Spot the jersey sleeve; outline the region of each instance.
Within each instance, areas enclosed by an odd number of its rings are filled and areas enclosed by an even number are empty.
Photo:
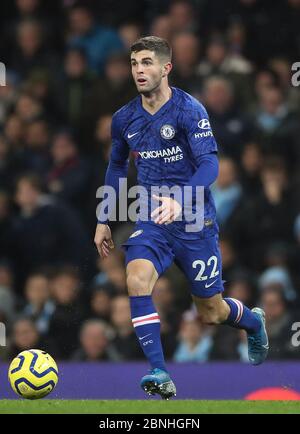
[[[125,164],[128,159],[129,155],[129,147],[127,143],[122,136],[121,126],[121,122],[119,118],[114,115],[112,119],[111,131],[112,141],[112,147],[110,159],[110,162],[114,163]]]
[[[204,107],[200,103],[194,106],[189,110],[183,112],[183,126],[186,136],[190,150],[198,167],[199,163],[200,165],[201,157],[205,154],[212,153],[216,153],[218,150],[217,143],[213,135],[208,115]]]

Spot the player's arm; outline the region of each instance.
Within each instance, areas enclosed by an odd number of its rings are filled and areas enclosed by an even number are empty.
[[[120,125],[115,117],[113,117],[111,129],[112,137],[112,149],[110,159],[106,173],[105,180],[105,187],[109,187],[113,188],[116,194],[111,200],[115,198],[118,199],[120,191],[120,187],[123,184],[118,181],[127,178],[129,149],[128,145],[122,137]],[[97,214],[98,223],[96,229],[94,241],[101,258],[107,257],[110,251],[114,246],[109,225],[108,227],[109,220],[109,216],[105,215],[103,207],[101,205],[99,211]],[[116,203],[109,202],[108,210],[116,206]]]
[[[183,127],[185,131],[192,157],[196,166],[196,170],[186,186],[192,186],[193,195],[193,199],[195,199],[196,186],[207,188],[215,181],[218,175],[218,171],[219,167],[217,155],[218,150],[216,141],[213,135],[210,125],[207,112],[200,104],[198,108],[189,113],[188,118],[184,115],[183,120]]]
[[[216,179],[218,175],[218,160],[215,152],[211,152],[200,156],[198,160],[198,168],[187,185],[192,187],[191,201],[184,199],[184,204],[187,205],[196,201],[196,187],[201,186],[205,188],[210,186]],[[151,216],[157,224],[168,224],[175,220],[182,210],[182,206],[175,199],[168,197],[163,198],[153,195],[153,198],[162,204],[152,212]]]
[[[196,186],[201,186],[205,188],[208,187],[217,179],[219,166],[218,162],[217,153],[215,152],[212,152],[199,156],[197,163],[198,166],[196,171],[192,177],[187,185],[193,187],[193,194]]]
[[[196,186],[207,188],[215,181],[218,175],[217,144],[213,136],[210,126],[207,113],[203,106],[199,105],[200,106],[191,111],[183,112],[182,119],[182,128],[184,129],[189,146],[192,158],[196,166],[196,171],[186,185],[192,187],[192,202],[195,203],[196,197]],[[162,224],[168,224],[175,220],[182,210],[182,206],[175,200],[171,198],[162,198],[154,197],[154,199],[159,200],[162,204],[152,213],[155,223]],[[184,199],[185,206],[189,201]]]

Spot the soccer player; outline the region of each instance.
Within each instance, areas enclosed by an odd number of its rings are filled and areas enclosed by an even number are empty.
[[[166,367],[160,336],[160,321],[151,297],[152,290],[157,279],[174,261],[182,270],[190,283],[191,293],[203,324],[226,324],[233,327],[246,330],[248,338],[249,361],[256,366],[265,360],[268,350],[268,338],[266,333],[264,311],[259,308],[249,309],[236,299],[222,297],[223,287],[215,208],[209,186],[217,179],[218,170],[217,145],[212,133],[207,113],[203,105],[189,94],[168,84],[168,76],[172,68],[170,47],[166,40],[151,36],[139,39],[131,48],[132,75],[140,95],[116,112],[112,121],[112,150],[104,184],[115,189],[119,195],[119,179],[127,177],[129,151],[134,153],[138,176],[138,184],[151,194],[151,186],[178,186],[184,191],[185,186],[192,189],[192,206],[196,200],[195,189],[199,186],[204,187],[204,223],[199,231],[188,231],[185,218],[177,218],[182,214],[184,202],[170,196],[154,195],[150,200],[157,200],[157,205],[149,219],[138,219],[135,230],[124,245],[126,260],[127,283],[131,309],[132,322],[139,342],[152,369],[141,381],[141,387],[149,394],[160,394],[163,399],[168,399],[177,393]],[[108,220],[99,217],[94,240],[101,258],[105,258],[114,246]]]

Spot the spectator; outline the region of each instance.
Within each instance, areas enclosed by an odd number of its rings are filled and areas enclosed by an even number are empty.
[[[55,309],[51,317],[49,328],[49,336],[54,338],[58,346],[61,359],[68,359],[78,346],[78,336],[81,325],[86,316],[85,310],[80,302],[80,283],[78,274],[74,269],[66,267],[58,270],[51,280],[51,291],[55,304]]]
[[[160,315],[160,316],[164,316],[168,323],[172,325],[173,332],[177,332],[179,325],[181,312],[179,307],[177,307],[176,297],[174,293],[174,288],[172,288],[170,279],[165,276],[161,276],[156,282],[153,289],[153,300],[156,307]]]
[[[28,93],[24,92],[25,93],[20,94],[17,100],[15,108],[15,112],[18,117],[25,123],[29,123],[40,118],[43,114],[43,109],[42,105],[39,100]]]
[[[30,95],[38,101],[43,107],[43,116],[48,118],[46,119],[53,124],[59,121],[59,116],[56,112],[56,102],[54,92],[54,84],[57,78],[56,76],[49,76],[46,71],[41,71],[37,70],[32,72],[24,83],[22,87],[23,92]],[[46,117],[45,112],[47,115]]]
[[[3,320],[4,319],[6,324],[10,324],[11,320],[13,319],[16,312],[17,302],[14,292],[13,281],[13,274],[11,269],[8,264],[3,261],[0,264],[0,314]]]
[[[119,108],[127,103],[128,101],[136,96],[136,89],[131,77],[130,66],[128,55],[120,54],[115,54],[108,57],[104,69],[104,74],[97,82],[91,93],[90,92],[88,102],[89,112],[89,116],[94,125],[97,120],[98,120],[100,116],[115,112]]]
[[[84,220],[84,212],[82,211],[85,207],[86,201],[86,197],[89,192],[90,182],[89,167],[88,162],[81,157],[78,149],[70,132],[66,131],[59,131],[56,135],[53,140],[50,153],[52,158],[52,164],[47,175],[47,179],[48,189],[51,194],[78,211]]]
[[[113,288],[108,285],[100,285],[93,288],[90,301],[90,310],[89,317],[99,319],[104,321],[108,323],[110,322],[111,311],[111,307],[113,292]]]
[[[236,57],[240,60],[241,56],[245,55],[245,46],[247,38],[245,25],[238,19],[234,19],[228,26],[226,34],[228,42],[228,53],[236,58]]]
[[[101,0],[101,2],[94,2],[93,9],[99,18],[101,16],[101,22],[106,23],[115,27],[120,27],[124,23],[133,22],[137,22],[141,24],[139,25],[144,25],[147,10],[151,8],[152,1],[149,5],[148,0],[139,0],[138,2],[135,0],[128,0],[125,4],[123,0]]]
[[[5,124],[4,131],[4,136],[10,146],[12,151],[20,154],[24,145],[23,141],[24,135],[24,124],[22,120],[19,116],[15,114],[11,114],[7,119]]]
[[[273,87],[263,90],[259,97],[259,105],[254,115],[255,131],[256,137],[263,145],[263,150],[265,153],[278,155],[284,158],[289,168],[293,169],[298,160],[298,144],[297,140],[298,136],[298,122],[296,114],[290,111],[287,104],[287,101],[284,97],[282,90],[278,87]]]
[[[250,125],[247,117],[238,110],[235,100],[234,90],[231,82],[224,78],[220,77],[211,77],[204,82],[203,99],[206,105],[214,134],[222,152],[227,156],[231,157],[237,160],[240,155],[243,143],[249,139]]]
[[[12,333],[12,337],[9,350],[8,356],[8,360],[10,360],[17,356],[19,353],[25,350],[35,349],[39,349],[45,351],[55,358],[59,357],[55,343],[51,339],[47,338],[42,338],[39,333],[34,323],[31,319],[27,318],[21,318],[14,322]]]
[[[83,49],[86,53],[89,67],[97,73],[103,73],[104,66],[106,61],[111,54],[122,51],[123,47],[122,41],[114,29],[96,24],[93,14],[86,6],[78,5],[70,9],[69,16],[69,21],[70,31],[68,43],[70,47]]]
[[[255,104],[257,104],[252,107],[253,112],[257,111],[256,110],[256,107],[259,101],[260,95],[262,95],[265,90],[271,89],[271,88],[280,86],[280,79],[277,73],[271,68],[262,68],[264,69],[259,69],[256,73],[254,79],[254,100]]]
[[[260,65],[264,63],[266,58],[273,56],[282,50],[286,50],[288,44],[285,38],[284,29],[279,38],[275,37],[276,33],[280,27],[280,23],[285,15],[286,3],[278,3],[266,2],[262,5],[258,0],[240,0],[231,4],[231,13],[239,18],[246,25],[247,42],[245,48],[245,53],[250,60],[254,59]]]
[[[243,304],[247,306],[254,307],[256,298],[257,298],[256,289],[254,278],[248,271],[244,270],[238,270],[233,272],[228,283],[228,289],[226,289],[226,296],[232,298],[240,300]]]
[[[119,295],[113,299],[112,303],[111,320],[113,326],[116,332],[116,335],[112,342],[119,352],[123,360],[135,360],[143,358],[143,354],[141,349],[137,342],[135,333],[133,327],[130,314],[130,308],[129,303],[128,296],[123,295]]]
[[[1,187],[7,189],[10,187],[11,183],[12,174],[11,167],[13,163],[12,162],[10,148],[6,139],[2,136],[0,136],[0,183]],[[3,201],[3,196],[2,199]]]
[[[288,38],[288,42],[289,43],[285,44],[286,41],[283,42],[284,50],[282,50],[283,54],[287,55],[286,48],[288,48],[289,58],[296,49],[299,53],[300,46],[300,42],[299,38],[300,34],[298,25],[297,24],[300,17],[300,4],[299,0],[288,0],[288,7],[283,10],[287,14],[285,22],[289,23],[285,30],[285,34]]]
[[[38,267],[46,266],[50,264],[53,266],[69,263],[79,266],[82,273],[88,273],[89,270],[87,262],[93,259],[90,252],[90,245],[83,227],[75,214],[68,208],[55,202],[50,197],[43,194],[39,178],[33,175],[24,175],[18,179],[15,198],[16,202],[19,207],[19,211],[13,220],[10,235],[10,241],[12,257],[13,262],[18,274],[18,281],[21,284],[28,274]]]
[[[39,22],[43,31],[44,39],[47,43],[47,46],[55,47],[59,49],[61,46],[60,42],[62,30],[62,20],[60,16],[61,9],[55,5],[60,2],[55,1],[51,2],[51,6],[48,7],[47,3],[40,0],[14,0],[14,5],[15,13],[13,18],[5,21],[6,23],[4,35],[7,46],[7,52],[15,48],[12,43],[17,27],[18,29],[19,24],[27,20],[33,20]]]
[[[51,300],[50,295],[49,279],[46,274],[41,272],[40,273],[36,273],[31,275],[27,278],[25,286],[25,293],[26,303],[23,310],[23,314],[27,317],[30,317],[34,322],[37,328],[38,332],[42,335],[46,335],[49,330],[49,325],[52,315],[55,310],[55,303]]]
[[[225,281],[229,281],[234,273],[240,269],[240,265],[237,252],[232,242],[231,237],[225,233],[222,233],[220,239],[220,246],[222,261],[222,274]]]
[[[98,162],[100,165],[101,161],[104,165],[103,170],[99,170],[99,172],[105,173],[109,160],[111,149],[111,129],[112,115],[109,113],[99,116],[96,126],[95,136],[97,144],[97,155],[99,155]]]
[[[97,265],[99,272],[94,278],[94,283],[98,285],[99,284],[104,284],[109,282],[109,277],[111,273],[111,270],[119,269],[124,267],[124,254],[121,250],[115,249],[114,249],[108,257],[104,259],[98,258]]]
[[[253,68],[250,62],[244,58],[241,52],[231,51],[224,37],[220,35],[212,38],[207,45],[206,56],[199,64],[197,68],[197,72],[202,80],[208,79],[212,76],[222,76],[231,82],[234,89],[235,89],[236,99],[242,103],[248,100],[252,92],[249,85],[250,78]],[[230,32],[230,27],[227,31]]]
[[[112,346],[110,342],[114,333],[105,322],[98,320],[88,320],[82,325],[80,333],[80,347],[73,355],[72,360],[93,362],[106,361],[119,361],[119,356],[117,350]]]
[[[223,38],[217,37],[210,41],[207,47],[206,52],[206,58],[199,63],[198,68],[198,72],[201,77],[205,79],[212,75],[223,75],[225,72],[223,68],[227,53],[227,48],[225,42]]]
[[[281,291],[285,299],[289,301],[295,301],[296,297],[296,292],[293,286],[293,284],[290,276],[288,270],[283,267],[275,266],[267,269],[263,272],[259,279],[259,286],[261,291],[265,291],[271,287],[277,289]]]
[[[198,38],[192,33],[177,33],[173,38],[172,45],[174,60],[174,68],[171,74],[171,83],[176,86],[190,93],[196,93],[200,86],[200,79],[196,72],[195,67],[198,62],[201,48]]]
[[[100,116],[97,121],[96,126],[95,135],[94,140],[95,138],[95,156],[93,156],[92,163],[94,169],[94,173],[93,177],[94,181],[94,186],[90,188],[93,196],[91,199],[93,204],[92,208],[93,218],[94,220],[95,210],[98,204],[98,198],[95,203],[95,193],[99,187],[105,185],[105,175],[107,166],[109,161],[111,150],[111,131],[112,113],[107,113]],[[133,158],[130,158],[128,170],[128,175],[127,179],[128,183],[128,188],[136,184],[136,170],[134,166]],[[130,155],[133,157],[133,154]]]
[[[171,19],[169,15],[158,15],[153,19],[150,34],[167,40],[171,40],[172,38],[172,32],[173,32]]]
[[[19,15],[23,16],[24,17],[32,17],[38,15],[39,9],[41,5],[39,0],[16,0],[15,2]]]
[[[211,335],[199,321],[194,312],[186,312],[183,317],[179,334],[179,343],[174,355],[174,361],[182,363],[185,362],[206,362],[210,357],[210,353],[213,342]]]
[[[278,84],[282,89],[286,98],[289,109],[293,112],[295,111],[299,112],[299,105],[300,101],[299,100],[300,96],[299,93],[295,87],[290,85],[291,83],[291,67],[292,67],[291,63],[287,58],[283,57],[276,57],[271,59],[269,63],[273,71],[277,74],[278,80]],[[299,14],[300,7],[298,12]]]
[[[173,0],[170,5],[168,12],[168,16],[170,17],[172,32],[177,33],[188,31],[193,31],[193,32],[197,31],[197,22],[194,8],[191,1],[187,0]]]
[[[260,178],[260,172],[262,168],[263,164],[263,157],[261,147],[255,142],[249,142],[245,144],[241,154],[240,164],[241,168],[240,173],[240,178],[242,187],[244,194],[247,198],[253,197],[258,195],[262,188]]]
[[[212,192],[215,202],[217,214],[217,219],[219,224],[221,228],[225,226],[227,222],[238,206],[242,196],[242,189],[241,185],[238,180],[235,165],[233,160],[229,158],[221,158],[219,164],[219,174],[216,182],[212,187]]]
[[[244,58],[241,51],[241,47],[236,44],[242,44],[243,34],[243,28],[237,23],[232,23],[232,26],[228,28],[229,44],[227,44],[225,39],[220,36],[215,36],[209,41],[206,52],[206,59],[199,64],[198,71],[203,78],[207,78],[211,75],[225,75],[235,81],[241,75],[247,78],[252,71],[252,64]]]
[[[17,91],[16,87],[18,81],[16,75],[17,74],[9,73],[6,76],[6,86],[0,86],[0,124],[1,130],[5,124],[6,117],[12,109],[15,103],[17,96]]]
[[[142,36],[141,31],[141,25],[137,22],[125,22],[119,27],[119,31],[118,31],[122,41],[124,47],[125,47],[126,51],[129,51],[132,44]]]
[[[263,189],[257,198],[253,201],[245,202],[231,223],[232,236],[240,253],[247,262],[257,269],[261,263],[261,258],[265,258],[268,248],[275,242],[280,242],[291,243],[293,238],[292,228],[295,215],[295,209],[290,190],[287,183],[287,174],[285,166],[281,159],[275,158],[266,160],[261,172],[261,177]]]
[[[15,50],[12,50],[9,65],[12,70],[18,73],[21,79],[27,79],[32,71],[41,70],[46,71],[51,74],[55,74],[57,69],[57,60],[55,55],[45,48],[41,23],[41,22],[31,18],[26,18],[18,24],[16,31],[17,46]]]
[[[266,267],[279,267],[288,269],[292,258],[293,249],[290,249],[290,244],[283,242],[273,242],[266,251],[265,258],[264,262]]]
[[[91,182],[86,197],[87,204],[85,211],[89,227],[94,229],[95,219],[95,210],[97,209],[99,202],[99,197],[97,197],[97,192],[99,188],[105,184],[105,176],[106,170],[109,160],[111,148],[111,125],[112,115],[109,113],[99,117],[96,126],[95,136],[91,142],[94,142],[93,151],[89,159],[90,167],[90,176]]]
[[[178,301],[174,293],[174,288],[172,288],[170,279],[165,276],[161,276],[156,282],[152,292],[153,301],[156,307],[160,317],[161,331],[161,337],[166,359],[172,359],[174,353],[177,346],[176,334],[177,334],[180,324],[182,311],[178,308]]]
[[[48,124],[45,120],[41,119],[37,119],[29,123],[26,129],[24,142],[26,147],[24,150],[23,162],[26,170],[35,172],[42,176],[48,171],[50,163],[49,152],[50,133]]]
[[[215,334],[213,338],[213,345],[211,351],[211,360],[223,361],[236,360],[249,363],[248,353],[247,336],[243,330],[238,330],[233,328],[226,327],[217,329]]]
[[[86,139],[86,135],[89,134],[89,120],[87,115],[90,108],[89,106],[88,95],[93,94],[96,81],[96,74],[91,71],[88,67],[85,52],[79,48],[69,48],[64,58],[63,73],[60,80],[55,83],[55,96],[54,103],[56,111],[58,114],[59,120],[62,124],[67,125],[75,132],[79,138],[82,152],[87,154],[90,150]]]
[[[0,190],[0,259],[3,258],[8,257],[13,253],[10,250],[10,235],[9,235],[11,224],[10,220],[11,218],[11,212],[8,193]]]
[[[98,258],[98,265],[102,271],[95,278],[95,283],[109,283],[113,286],[115,291],[120,294],[126,294],[126,275],[124,265],[124,256],[123,251],[115,249],[110,256],[102,260]]]
[[[292,252],[294,268],[297,272],[297,277],[298,275],[299,263],[300,239],[300,215],[299,213],[295,219],[293,227],[294,236],[296,241],[296,245]],[[300,280],[297,280],[297,284],[299,281]],[[290,253],[290,248],[289,251]]]
[[[269,288],[264,290],[261,295],[261,307],[265,310],[266,318],[266,325],[269,337],[269,342],[270,348],[268,358],[271,360],[275,360],[287,358],[298,358],[299,348],[293,346],[291,341],[292,335],[292,324],[299,319],[299,315],[289,307],[281,290],[270,286]]]

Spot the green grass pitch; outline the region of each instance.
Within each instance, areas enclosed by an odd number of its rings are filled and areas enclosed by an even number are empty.
[[[237,413],[250,414],[264,413],[273,414],[300,414],[300,401],[212,401],[182,400],[170,401],[118,400],[51,400],[29,401],[21,400],[0,400],[0,414],[67,414],[173,414],[212,414],[227,413],[239,414]]]

